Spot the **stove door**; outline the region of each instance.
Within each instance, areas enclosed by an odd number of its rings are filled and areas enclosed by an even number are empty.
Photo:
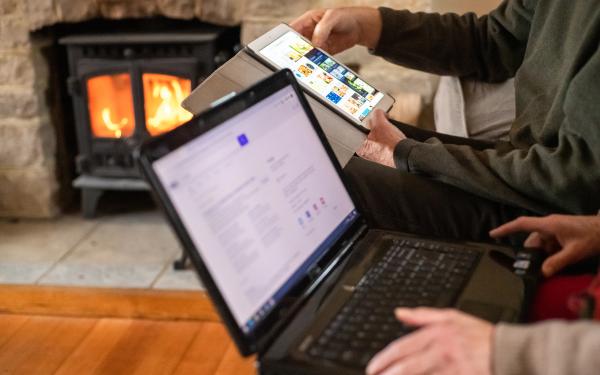
[[[124,138],[131,137],[134,133],[136,124],[134,110],[131,77],[130,73],[110,73],[87,78],[86,84],[87,100],[87,105],[89,116],[91,136],[94,138]]]
[[[192,83],[191,79],[169,74],[151,73],[142,73],[142,78],[144,102],[144,110],[145,114],[144,118],[147,132],[152,136],[156,136],[175,128],[190,120],[194,116],[189,112],[180,106],[182,102],[191,92]]]
[[[143,93],[143,116],[146,132],[151,136],[156,136],[173,129],[190,120],[194,116],[182,107],[181,103],[191,92],[193,87],[197,85],[204,75],[202,65],[196,58],[177,58],[175,59],[157,59],[149,61],[145,61],[140,64]]]
[[[88,58],[80,59],[77,66],[77,79],[80,89],[78,95],[73,95],[78,127],[77,131],[80,154],[78,158],[78,168],[80,173],[87,173],[107,177],[139,177],[139,172],[135,165],[132,155],[133,149],[148,137],[156,136],[180,126],[192,118],[192,114],[181,107],[181,102],[204,75],[203,66],[197,58],[173,57],[174,58],[117,60]]]

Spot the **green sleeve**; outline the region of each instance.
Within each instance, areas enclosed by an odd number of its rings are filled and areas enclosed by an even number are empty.
[[[378,45],[372,52],[396,64],[436,74],[457,76],[489,82],[500,82],[513,77],[523,60],[529,34],[535,0],[506,0],[495,10],[488,15],[479,17],[472,13],[460,16],[456,14],[414,13],[405,10],[399,11],[386,8],[379,8],[382,19],[382,32]]]
[[[508,143],[500,143],[493,149],[478,151],[468,147],[441,143],[438,139],[432,138],[423,143],[409,139],[399,142],[395,149],[395,160],[397,168],[414,173],[421,173],[471,192],[493,200],[516,205],[544,214],[550,212],[565,212],[575,214],[595,214],[600,207],[600,124],[600,106],[596,103],[600,95],[600,86],[597,82],[600,75],[600,50],[596,50],[594,54],[577,73],[568,85],[563,106],[564,118],[557,126],[558,131],[551,144],[536,143],[531,147],[519,149]]]

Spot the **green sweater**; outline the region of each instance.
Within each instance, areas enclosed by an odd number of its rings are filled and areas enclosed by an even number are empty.
[[[399,142],[394,154],[397,169],[423,174],[492,200],[522,207],[538,213],[563,212],[578,214],[595,214],[600,207],[600,10],[600,1],[593,0],[507,0],[487,16],[414,13],[381,8],[383,27],[379,44],[373,52],[393,62],[412,68],[444,75],[452,75],[489,82],[499,82],[515,76],[516,102],[516,118],[510,132],[510,142],[498,142],[494,148],[478,151],[469,147],[442,143],[434,137],[423,143],[409,139]]]

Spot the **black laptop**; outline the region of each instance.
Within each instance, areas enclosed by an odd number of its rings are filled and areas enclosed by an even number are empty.
[[[455,307],[493,322],[519,320],[525,301],[525,283],[512,270],[513,250],[488,244],[449,242],[368,228],[352,198],[341,169],[291,71],[283,70],[193,119],[189,123],[144,144],[138,153],[142,169],[242,355],[257,354],[260,372],[264,374],[361,374],[370,358],[389,343],[412,330],[395,320],[392,309],[399,306]]]

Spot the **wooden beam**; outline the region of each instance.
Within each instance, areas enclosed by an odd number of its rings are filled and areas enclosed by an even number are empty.
[[[0,285],[0,313],[88,317],[111,317],[168,320],[194,320],[220,322],[219,317],[205,292],[197,291],[171,291],[144,289],[98,288],[44,286],[35,285]]]

